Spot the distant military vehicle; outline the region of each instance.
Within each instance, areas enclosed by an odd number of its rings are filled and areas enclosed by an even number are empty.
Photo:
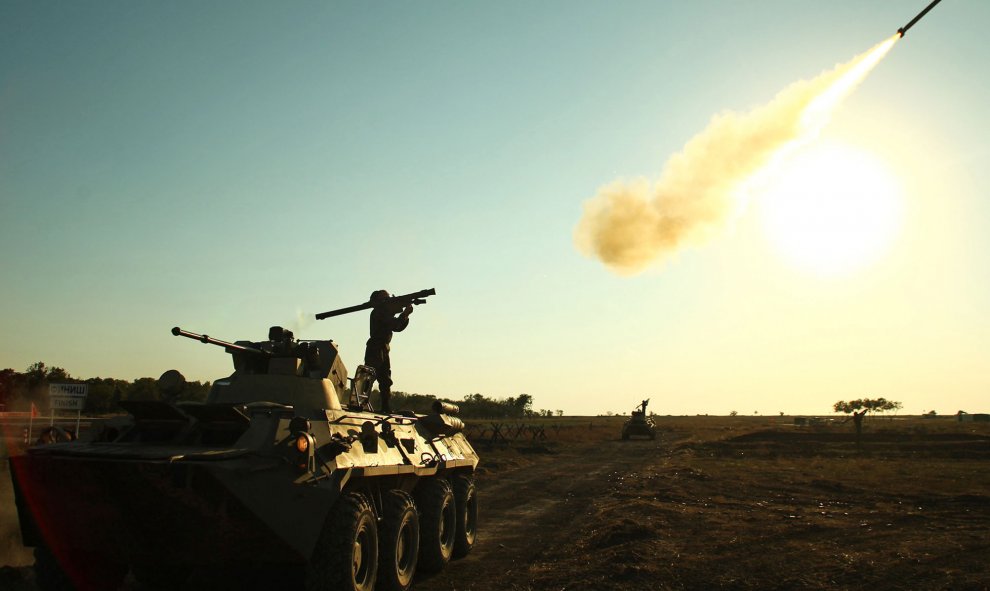
[[[626,421],[623,425],[621,435],[623,440],[627,440],[633,437],[647,437],[653,441],[656,437],[656,425],[652,417],[646,417],[646,409],[649,399],[642,402],[632,413],[631,418]]]
[[[242,570],[271,564],[285,577],[282,587],[303,586],[306,590],[401,591],[410,588],[416,571],[435,572],[472,549],[477,534],[477,498],[473,476],[479,458],[463,434],[456,406],[438,402],[431,415],[374,413],[369,400],[373,371],[360,365],[351,381],[331,340],[296,341],[290,331],[273,326],[266,341],[229,343],[174,328],[171,333],[224,347],[233,358],[234,374],[215,381],[205,403],[175,402],[186,382],[177,370],[166,371],[159,380],[162,400],[125,400],[120,403],[130,416],[108,420],[93,440],[35,446],[10,462],[24,544],[35,548],[37,584],[43,589],[111,590],[118,587],[129,570],[146,587],[184,588],[187,579],[221,567]]]

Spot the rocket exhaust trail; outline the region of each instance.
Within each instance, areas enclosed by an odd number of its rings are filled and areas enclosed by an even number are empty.
[[[898,33],[900,37],[903,37],[907,30],[911,28],[914,24],[927,14],[936,4],[937,4],[942,0],[934,0],[925,8],[909,22],[904,26],[898,29],[897,33]]]
[[[714,116],[707,128],[688,141],[682,150],[668,159],[657,180],[618,180],[601,188],[596,196],[585,202],[583,214],[574,231],[575,246],[584,254],[598,259],[620,276],[638,273],[663,260],[682,246],[706,238],[743,210],[747,186],[795,148],[816,138],[842,100],[856,87],[901,37],[896,34],[867,52],[812,79],[799,81],[782,90],[770,102],[747,113],[724,112]]]

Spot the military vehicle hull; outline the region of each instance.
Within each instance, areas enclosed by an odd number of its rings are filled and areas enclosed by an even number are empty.
[[[49,454],[24,456],[11,459],[11,473],[16,483],[25,544],[31,546],[47,545],[55,554],[96,549],[106,561],[123,564],[184,564],[189,565],[257,561],[304,562],[318,537],[325,515],[338,496],[335,491],[310,487],[282,487],[278,474],[250,474],[244,461],[224,460],[206,462],[88,457]],[[291,520],[279,509],[290,506],[305,512],[311,519]],[[268,502],[262,505],[243,495],[250,491],[265,491]]]
[[[36,577],[41,589],[114,589],[129,570],[152,587],[166,577],[177,589],[191,572],[223,566],[296,565],[306,589],[407,590],[417,571],[435,571],[470,551],[476,535],[477,503],[472,477],[479,458],[463,434],[453,406],[439,406],[435,414],[380,414],[324,375],[308,376],[300,363],[277,360],[264,366],[265,372],[240,371],[215,383],[207,403],[174,403],[161,400],[121,402],[131,416],[107,420],[92,440],[37,445],[9,462],[24,544],[36,548]],[[342,380],[342,363],[321,363]]]
[[[329,411],[325,421],[310,427],[315,444],[312,455],[299,451],[289,425],[295,416],[292,408],[259,411],[238,439],[260,439],[254,447],[193,447],[125,442],[58,443],[30,449],[26,455],[11,459],[10,465],[25,545],[44,548],[54,556],[76,588],[94,588],[84,572],[72,572],[73,556],[82,555],[88,565],[95,562],[132,567],[180,566],[191,570],[216,565],[309,564],[333,509],[344,492],[353,491],[367,498],[377,513],[384,513],[384,506],[374,507],[383,494],[396,490],[415,494],[424,481],[470,479],[479,459],[462,434],[439,436],[422,425],[427,416],[409,417]],[[379,426],[391,424],[384,437]],[[350,450],[340,444],[353,438]]]
[[[623,424],[622,431],[622,439],[629,439],[635,437],[644,437],[652,440],[656,438],[656,425],[652,418],[646,417],[635,414]]]

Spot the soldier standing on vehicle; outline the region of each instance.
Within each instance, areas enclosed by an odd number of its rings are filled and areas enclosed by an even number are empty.
[[[858,442],[862,433],[862,429],[863,419],[867,411],[866,409],[859,412],[853,411],[853,417],[854,425],[856,433],[857,440]]]
[[[375,304],[370,316],[370,337],[367,343],[364,363],[375,370],[382,402],[382,413],[391,414],[390,401],[390,391],[392,383],[389,353],[393,332],[400,332],[408,326],[409,316],[413,311],[413,305],[407,305],[403,308],[389,301],[392,296],[385,290],[377,290],[370,295],[370,302]]]

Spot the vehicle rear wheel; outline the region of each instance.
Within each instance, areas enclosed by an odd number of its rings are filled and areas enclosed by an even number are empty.
[[[412,496],[402,490],[391,490],[383,497],[383,520],[380,533],[378,587],[379,591],[406,591],[411,587],[415,573],[419,552],[420,532],[417,508]]]
[[[462,558],[470,552],[475,542],[477,530],[478,508],[475,484],[472,476],[457,476],[452,479],[452,485],[457,513],[453,553],[453,558]]]
[[[106,560],[103,556],[82,552],[73,552],[70,556],[67,550],[60,560],[45,546],[37,546],[34,551],[35,561],[34,569],[37,586],[43,591],[113,591],[120,587],[127,573],[127,566]]]
[[[352,492],[340,498],[328,517],[307,568],[305,588],[309,591],[324,591],[330,589],[344,591],[370,591],[374,589],[378,567],[378,533],[376,519],[370,503],[363,494]]]
[[[456,529],[456,508],[453,491],[449,482],[442,478],[428,478],[416,488],[416,503],[420,510],[420,547],[418,567],[422,572],[433,573],[438,572],[444,568],[452,556]]]

